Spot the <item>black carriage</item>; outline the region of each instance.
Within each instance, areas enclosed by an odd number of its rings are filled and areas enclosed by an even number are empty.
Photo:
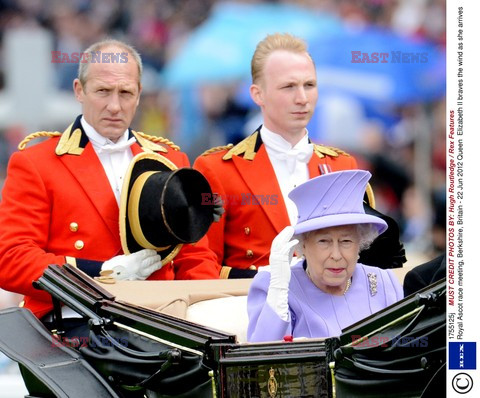
[[[305,339],[252,344],[239,341],[236,335],[186,320],[152,308],[116,297],[109,285],[99,283],[72,266],[49,266],[36,285],[51,294],[55,305],[56,329],[50,332],[28,309],[14,308],[3,310],[0,317],[0,350],[19,363],[30,397],[239,397],[325,397],[427,397],[445,387],[445,279],[343,330],[342,336],[325,339]],[[89,337],[65,337],[62,330],[61,304],[72,308],[88,321]],[[150,284],[144,295],[160,297],[167,286],[171,290],[190,289],[197,281],[156,281],[139,283]],[[218,280],[209,285],[208,290],[217,297],[246,291],[250,281],[237,281],[238,289],[230,281]]]

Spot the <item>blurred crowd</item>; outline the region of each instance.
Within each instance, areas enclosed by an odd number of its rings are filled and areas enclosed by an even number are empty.
[[[178,102],[174,94],[164,89],[159,76],[166,63],[174,56],[191,33],[209,17],[213,7],[222,0],[101,0],[0,0],[0,61],[3,57],[3,37],[6,30],[22,27],[41,27],[51,32],[54,38],[54,50],[69,53],[80,52],[94,41],[108,36],[127,41],[138,49],[143,58],[145,68],[143,96],[133,127],[139,131],[171,138],[189,154],[192,164],[195,157],[211,146],[237,142],[256,127],[256,110],[247,104],[235,100],[237,89],[234,85],[206,85],[199,89],[200,113],[189,113],[191,121],[179,120]],[[327,144],[340,147],[355,155],[361,167],[369,169],[374,175],[372,182],[377,202],[377,208],[395,218],[399,224],[408,253],[421,253],[430,259],[445,248],[445,98],[440,98],[433,102],[392,107],[388,124],[375,118],[365,118],[356,138],[348,148],[342,147],[344,141],[333,138]],[[331,13],[352,26],[373,25],[389,28],[403,35],[425,38],[444,49],[446,42],[446,0],[309,0],[279,1],[269,3],[291,3],[309,9]],[[9,156],[23,137],[30,132],[15,124],[0,131],[0,186]],[[55,75],[57,89],[70,91],[77,64],[58,64]],[[181,133],[185,126],[196,126],[196,134],[187,138]],[[0,62],[0,92],[3,87],[7,72]],[[245,0],[244,3],[262,3],[261,1]],[[64,126],[49,126],[61,131]]]

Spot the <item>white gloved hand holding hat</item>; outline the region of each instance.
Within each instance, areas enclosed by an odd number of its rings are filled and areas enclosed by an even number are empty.
[[[155,250],[149,249],[144,249],[131,254],[116,256],[104,262],[101,269],[102,272],[107,271],[113,271],[110,276],[118,280],[145,280],[154,272],[162,268],[162,263],[160,255]]]

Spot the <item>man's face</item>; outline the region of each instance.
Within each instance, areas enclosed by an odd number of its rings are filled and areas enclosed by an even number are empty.
[[[101,135],[110,139],[115,142],[125,131],[129,127],[134,116],[139,102],[141,87],[139,83],[139,77],[138,68],[132,56],[128,53],[128,62],[123,63],[117,62],[104,62],[90,63],[88,70],[86,83],[84,87],[77,78],[74,82],[74,90],[76,98],[82,105],[83,114],[87,122]],[[113,52],[122,52],[121,50],[108,48],[100,51]]]
[[[277,50],[270,54],[266,60],[262,74],[258,84],[253,84],[250,89],[252,99],[261,107],[265,127],[274,132],[283,135],[291,136],[303,134],[304,130],[311,118],[318,98],[316,71],[311,58],[305,53],[295,53],[283,50]]]

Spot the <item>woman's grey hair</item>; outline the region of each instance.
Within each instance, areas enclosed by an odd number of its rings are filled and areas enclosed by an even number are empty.
[[[83,51],[88,55],[87,60],[82,62],[82,61],[79,62],[78,73],[78,78],[83,87],[85,87],[87,82],[88,72],[89,66],[92,61],[92,53],[97,53],[103,49],[110,48],[117,48],[126,53],[132,56],[138,68],[138,81],[140,85],[143,69],[141,57],[137,50],[130,45],[118,40],[112,39],[106,39],[101,41],[100,41],[93,44]]]
[[[363,224],[355,224],[360,239],[359,248],[359,253],[364,250],[368,249],[372,243],[379,235],[378,230],[374,225],[369,223]],[[310,231],[295,236],[293,237],[299,240],[299,243],[295,247],[295,252],[297,255],[299,257],[304,255],[303,248],[305,241],[309,235],[316,231]]]

